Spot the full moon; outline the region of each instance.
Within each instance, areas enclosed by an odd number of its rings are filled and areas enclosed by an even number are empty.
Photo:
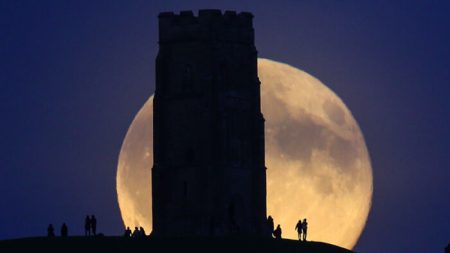
[[[283,63],[261,58],[258,61],[258,73],[261,83],[262,111],[266,120],[265,130],[267,179],[267,214],[274,218],[275,225],[280,224],[283,231],[283,238],[297,239],[295,228],[297,221],[304,218],[308,220],[308,240],[326,242],[350,249],[354,247],[365,226],[371,205],[373,186],[372,170],[369,156],[362,132],[350,111],[338,96],[317,79],[303,71]],[[151,96],[137,114],[129,128],[120,151],[117,173],[117,187],[118,201],[124,225],[129,227],[142,226],[147,232],[152,230],[152,221],[151,168],[153,164],[153,96]]]

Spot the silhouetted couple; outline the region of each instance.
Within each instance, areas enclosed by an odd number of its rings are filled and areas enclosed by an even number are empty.
[[[145,231],[143,227],[140,227],[138,230],[138,227],[135,227],[134,231],[132,233],[131,230],[129,227],[127,227],[124,234],[124,237],[141,238],[147,237]]]
[[[66,224],[64,222],[61,227],[60,233],[61,231],[61,237],[67,237],[68,235],[68,228]],[[54,228],[52,224],[49,224],[48,228],[47,229],[47,236],[50,237],[55,237],[55,235]]]
[[[269,215],[267,219],[267,225],[269,232],[270,230],[270,235],[276,238],[277,239],[281,239],[282,234],[282,230],[279,224],[278,224],[276,229],[274,231],[274,222],[273,218]]]
[[[306,219],[303,219],[303,223],[301,219],[300,219],[296,225],[295,229],[298,233],[298,238],[301,242],[301,240],[306,241],[307,233],[308,224]],[[303,233],[303,238],[302,236]]]
[[[97,235],[96,231],[97,225],[97,221],[94,215],[90,215],[92,216],[90,217],[87,215],[85,219],[85,236],[96,235]]]

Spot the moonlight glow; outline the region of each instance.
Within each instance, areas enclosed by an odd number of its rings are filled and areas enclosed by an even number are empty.
[[[296,239],[295,223],[301,218],[307,218],[309,222],[308,239],[315,241],[323,241],[351,249],[356,243],[365,225],[371,204],[372,192],[372,171],[369,157],[363,136],[353,116],[339,97],[318,80],[303,71],[282,63],[264,59],[258,59],[258,74],[261,81],[261,89],[262,111],[266,120],[265,124],[267,180],[267,211],[283,229],[283,237]],[[151,167],[153,163],[152,143],[153,114],[152,95],[141,109],[130,126],[120,151],[117,175],[117,186],[118,200],[123,220],[126,226],[143,226],[146,231],[151,231],[152,225],[151,194]]]

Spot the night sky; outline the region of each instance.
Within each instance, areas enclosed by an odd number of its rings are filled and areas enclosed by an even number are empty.
[[[47,224],[67,222],[71,234],[82,234],[85,214],[96,214],[99,230],[107,235],[121,235],[123,227],[115,189],[116,164],[122,141],[134,116],[154,90],[154,65],[158,47],[157,16],[159,12],[215,8],[253,12],[258,56],[287,63],[304,70],[321,80],[341,97],[356,118],[365,136],[374,169],[374,192],[372,209],[366,227],[355,250],[368,253],[385,252],[442,252],[450,240],[450,1],[361,1],[351,0],[329,1],[314,0],[294,1],[198,1],[58,1],[3,1],[0,5],[0,189],[4,196],[0,201],[0,239],[45,235]]]

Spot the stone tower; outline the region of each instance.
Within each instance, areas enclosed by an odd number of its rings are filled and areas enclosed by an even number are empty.
[[[247,12],[237,13],[233,11],[223,13],[219,10],[200,10],[197,17],[190,11],[183,11],[178,14],[170,12],[159,13],[159,50],[156,62],[156,89],[154,99],[154,162],[152,171],[153,217],[153,233],[157,236],[227,236],[232,235],[255,236],[266,236],[266,179],[264,149],[264,119],[260,109],[260,84],[257,73],[257,52],[254,44],[253,15]]]

